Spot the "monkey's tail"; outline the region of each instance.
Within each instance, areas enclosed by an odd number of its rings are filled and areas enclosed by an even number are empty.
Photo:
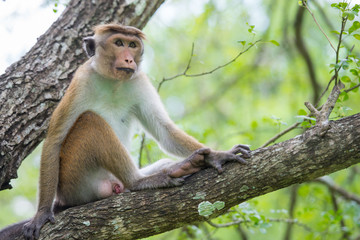
[[[26,223],[30,221],[31,220],[24,220],[26,221],[19,222],[8,226],[1,230],[0,231],[0,240],[9,240],[13,239],[18,238],[23,235],[23,225]]]

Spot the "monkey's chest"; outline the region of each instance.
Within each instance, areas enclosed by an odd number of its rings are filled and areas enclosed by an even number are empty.
[[[132,136],[134,125],[134,118],[130,111],[130,109],[123,107],[116,106],[116,107],[107,106],[103,106],[98,104],[94,104],[90,109],[98,114],[109,124],[116,135],[124,146],[128,149],[130,148],[130,141]]]

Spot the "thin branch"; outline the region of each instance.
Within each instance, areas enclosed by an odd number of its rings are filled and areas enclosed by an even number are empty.
[[[326,38],[334,51],[336,52],[336,50],[332,43],[331,42],[331,41],[320,25],[317,20],[315,16],[309,8],[308,5],[307,5],[305,0],[302,0],[302,3],[303,5],[311,15],[314,21],[320,30]]]
[[[145,144],[145,140],[146,138],[145,133],[142,133],[141,136],[141,142],[139,152],[138,162],[139,164],[139,168],[141,168],[141,162],[143,149]]]
[[[217,228],[225,228],[231,226],[237,225],[245,223],[253,223],[253,221],[248,219],[237,219],[239,220],[235,220],[235,221],[222,224],[216,224],[209,220],[210,221],[205,221],[211,226]],[[299,226],[304,228],[306,230],[311,232],[312,230],[311,228],[304,224],[299,222],[297,219],[285,219],[279,218],[281,219],[273,218],[268,218],[264,221],[273,222],[281,222],[291,224],[295,224]]]
[[[306,9],[304,8],[298,8],[294,24],[295,30],[295,44],[305,63],[308,71],[309,76],[313,91],[313,101],[311,102],[315,103],[319,97],[320,87],[316,75],[315,67],[309,52],[306,46],[304,39],[304,35],[302,32],[303,28],[304,16]]]
[[[186,67],[184,71],[183,72],[168,78],[163,78],[161,82],[159,84],[157,90],[159,92],[161,87],[164,82],[172,80],[177,78],[181,76],[188,77],[198,77],[211,74],[216,71],[229,65],[237,60],[241,55],[245,53],[262,40],[257,40],[247,48],[244,50],[238,53],[233,59],[228,62],[213,69],[209,71],[204,72],[195,74],[189,74],[187,73],[191,66],[190,66],[192,59],[194,55],[194,44],[192,44],[192,48],[190,58]]]
[[[325,185],[330,189],[338,194],[345,199],[351,201],[353,201],[359,204],[360,206],[360,197],[352,193],[350,193],[345,190],[339,186],[334,183],[330,178],[326,177],[322,177],[315,180],[313,181],[321,183]]]
[[[289,210],[289,215],[290,219],[294,219],[294,212],[297,200],[298,192],[299,185],[297,184],[292,186],[291,185],[290,191],[291,191],[290,195]],[[293,226],[295,224],[289,223],[288,222],[287,227],[285,233],[284,240],[290,240],[291,238],[291,237]]]
[[[281,137],[287,133],[298,127],[301,123],[299,122],[297,122],[295,123],[288,128],[279,133],[270,139],[261,146],[262,147],[260,148],[265,147],[274,142]],[[309,114],[308,116],[310,116]]]
[[[356,85],[355,86],[345,90],[343,91],[346,92],[346,93],[351,91],[355,89],[360,87],[360,83]]]
[[[339,206],[335,193],[335,191],[329,188],[330,193],[333,207],[334,212],[337,214],[339,213]],[[343,233],[341,239],[346,240],[344,239],[349,239],[349,233],[345,230],[346,228],[346,226],[343,218],[341,218],[340,221],[340,229],[341,229]]]

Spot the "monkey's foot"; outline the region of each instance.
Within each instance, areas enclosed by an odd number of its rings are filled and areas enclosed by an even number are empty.
[[[35,215],[36,216],[27,223],[23,225],[23,233],[26,240],[38,239],[40,234],[40,231],[42,227],[46,222],[50,221],[51,223],[55,223],[53,212],[50,211],[52,210],[46,211],[41,211],[41,210]]]
[[[197,150],[187,158],[181,162],[176,164],[170,168],[169,172],[169,176],[173,178],[177,178],[185,176],[190,175],[201,170],[205,165],[205,156],[211,153],[211,149],[209,148],[202,148]]]
[[[222,166],[227,162],[236,161],[242,164],[246,164],[248,163],[244,160],[251,157],[251,151],[249,147],[250,146],[240,144],[235,146],[230,150],[228,151],[211,151],[209,154],[205,155],[205,159],[206,165],[207,166],[215,168],[218,172],[220,175],[223,171]]]

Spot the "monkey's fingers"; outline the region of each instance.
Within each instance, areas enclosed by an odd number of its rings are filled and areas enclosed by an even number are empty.
[[[237,163],[238,162],[242,164],[246,164],[245,165],[249,163],[241,156],[237,155],[236,156]]]
[[[38,239],[40,235],[40,231],[42,227],[45,223],[49,221],[53,224],[55,223],[54,215],[51,213],[48,215],[47,215],[43,223],[39,224],[36,225],[35,232],[34,237],[35,235],[35,239]]]
[[[23,226],[23,231],[25,239],[30,240],[35,239],[33,238],[38,239],[40,234],[40,231],[42,227],[46,222],[50,221],[51,223],[55,223],[55,221],[53,213],[50,211],[46,213],[43,213],[35,217],[30,221]]]
[[[170,186],[179,186],[183,185],[185,181],[185,177],[180,177],[178,178],[172,178],[169,183],[170,183]]]
[[[217,163],[212,166],[217,170],[218,174],[222,174],[223,172],[222,164],[219,162],[215,162]]]
[[[246,145],[245,145],[240,144],[235,146],[229,151],[232,153],[236,155],[237,154],[241,153],[243,158],[250,158],[251,156],[251,152],[250,148]]]
[[[189,161],[193,167],[197,168],[202,167],[205,165],[205,156],[211,153],[211,149],[209,148],[201,148],[195,151],[185,160],[183,161]]]
[[[233,147],[234,148],[239,148],[239,147],[249,151],[251,151],[250,146],[248,145],[242,144],[238,144]]]
[[[224,163],[227,162],[234,161],[238,162],[242,164],[247,164],[246,160],[244,159],[242,155],[238,155],[230,153],[229,153],[223,161]]]
[[[201,148],[195,151],[192,155],[196,154],[201,155],[207,155],[211,153],[211,149],[209,148],[204,147],[206,148]]]

